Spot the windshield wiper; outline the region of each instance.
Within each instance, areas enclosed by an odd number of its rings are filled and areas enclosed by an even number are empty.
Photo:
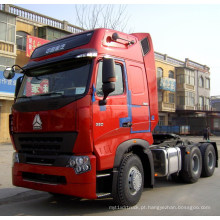
[[[64,94],[61,92],[49,92],[51,93],[47,93],[39,94],[39,96],[45,96],[58,95],[62,96]]]
[[[30,98],[30,96],[26,96],[25,95],[17,97],[18,98]]]

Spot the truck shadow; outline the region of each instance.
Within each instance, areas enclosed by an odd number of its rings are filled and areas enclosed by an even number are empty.
[[[24,216],[28,215],[35,216],[69,216],[74,215],[78,216],[83,215],[123,215],[123,210],[125,211],[127,207],[122,207],[116,206],[111,198],[100,199],[92,200],[76,198],[69,196],[54,196],[48,193],[39,191],[29,190],[30,191],[20,193],[18,194],[0,201],[0,208],[1,215],[20,216]],[[178,187],[186,184],[176,183],[172,181],[167,181],[163,179],[157,179],[156,183],[154,188],[174,187],[174,186]],[[154,191],[150,188],[145,188],[143,194]],[[4,205],[6,209],[9,208],[9,209],[5,211]],[[10,208],[12,206],[18,208]]]

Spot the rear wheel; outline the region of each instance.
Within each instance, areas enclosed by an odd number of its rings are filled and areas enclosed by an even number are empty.
[[[194,146],[193,148],[192,146],[189,156],[189,162],[187,171],[184,171],[180,173],[180,175],[183,181],[187,183],[192,183],[197,182],[201,175],[202,167],[202,158],[201,153],[198,147]]]
[[[202,154],[202,158],[203,162],[202,167],[202,174],[200,174],[204,177],[209,177],[213,175],[215,169],[216,163],[216,155],[215,150],[213,146],[214,145],[208,144],[204,144],[206,145],[201,145],[200,149]]]
[[[141,161],[138,156],[137,156],[133,154],[128,154],[130,155],[125,155],[119,168],[117,181],[115,185],[113,185],[114,189],[113,192],[113,197],[114,201],[117,205],[126,206],[133,206],[137,204],[140,199],[143,190],[144,180],[144,176],[143,167]]]

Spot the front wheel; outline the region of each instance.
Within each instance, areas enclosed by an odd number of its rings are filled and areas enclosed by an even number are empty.
[[[117,205],[124,206],[133,206],[137,204],[140,199],[143,190],[144,180],[144,175],[142,163],[138,156],[137,156],[133,154],[127,154],[129,155],[125,155],[119,168],[117,181],[115,185],[113,185],[114,190],[113,191],[113,197],[114,201]]]

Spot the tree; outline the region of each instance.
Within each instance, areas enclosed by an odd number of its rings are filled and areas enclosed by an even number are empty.
[[[98,4],[88,5],[84,4],[82,5],[75,5],[76,19],[77,17],[76,25],[80,27],[88,30],[98,28],[108,28],[120,31],[126,32],[127,25],[129,20],[129,17],[126,12],[127,6],[125,5],[120,5]]]

